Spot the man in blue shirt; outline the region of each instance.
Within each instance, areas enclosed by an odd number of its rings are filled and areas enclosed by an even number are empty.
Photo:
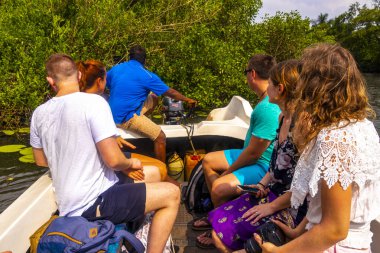
[[[115,123],[121,128],[147,136],[154,141],[154,150],[156,158],[164,162],[166,158],[166,137],[160,127],[145,116],[153,111],[158,102],[157,96],[163,95],[178,100],[186,102],[191,106],[195,106],[197,101],[187,97],[175,90],[169,87],[155,74],[145,68],[146,52],[143,47],[136,45],[131,48],[129,52],[129,61],[117,65],[111,68],[107,74],[107,86],[110,91],[109,102]]]

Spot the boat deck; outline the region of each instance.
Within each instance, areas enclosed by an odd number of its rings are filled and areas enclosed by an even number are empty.
[[[205,250],[207,249],[201,249],[196,246],[196,237],[200,234],[204,232],[200,231],[193,231],[191,227],[191,222],[193,218],[186,210],[184,204],[181,204],[176,220],[175,224],[171,233],[176,253],[189,253],[204,252],[215,253],[219,252],[215,249],[209,250],[211,249]]]

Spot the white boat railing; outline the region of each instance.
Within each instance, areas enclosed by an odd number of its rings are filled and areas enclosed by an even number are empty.
[[[226,107],[215,109],[211,111],[206,120],[199,123],[194,124],[194,129],[193,136],[211,135],[210,134],[214,135],[227,136],[244,140],[250,121],[250,117],[252,109],[248,101],[238,96],[234,96]],[[187,136],[185,128],[179,125],[160,125],[167,138],[182,136]],[[144,138],[138,134],[132,133],[119,128],[118,132],[121,137],[125,139],[140,138]]]
[[[48,173],[47,173],[42,176],[8,207],[4,212],[0,214],[0,252],[7,250],[12,250],[13,253],[17,253],[26,252],[30,245],[29,242],[29,238],[36,230],[39,227],[46,222],[57,209],[57,208],[52,188],[52,183]]]

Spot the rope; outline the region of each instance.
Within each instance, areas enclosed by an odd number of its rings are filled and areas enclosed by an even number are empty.
[[[194,124],[192,123],[187,125],[185,124],[181,124],[182,127],[184,127],[187,133],[188,138],[194,155],[197,155],[197,152],[194,146],[192,141],[192,137],[194,133]]]

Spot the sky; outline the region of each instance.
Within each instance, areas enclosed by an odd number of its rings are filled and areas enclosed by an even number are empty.
[[[348,10],[349,6],[353,3],[358,2],[361,4],[359,5],[366,4],[371,7],[372,0],[262,0],[263,6],[260,10],[256,21],[261,21],[262,17],[267,13],[272,16],[278,11],[285,12],[289,12],[293,10],[298,10],[302,17],[308,17],[313,20],[317,18],[320,13],[328,13],[328,19],[331,19],[335,17]]]

